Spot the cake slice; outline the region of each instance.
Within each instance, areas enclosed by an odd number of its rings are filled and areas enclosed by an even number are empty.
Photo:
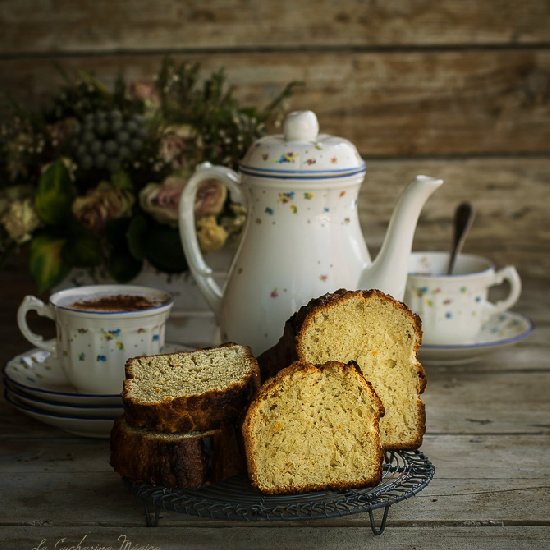
[[[260,377],[258,364],[248,347],[232,344],[226,344],[219,347],[194,351],[130,358],[126,364],[126,377],[123,387],[123,403],[127,424],[136,427],[143,427],[153,431],[169,433],[199,431],[214,429],[225,423],[241,419],[247,407],[258,389]]]
[[[230,426],[204,432],[194,432],[179,434],[169,434],[154,432],[141,428],[130,427],[123,417],[116,420],[111,435],[111,453],[110,462],[116,472],[132,481],[175,488],[197,488],[209,483],[215,483],[232,476],[245,471],[245,463],[234,428]]]
[[[261,387],[257,397],[249,407],[243,426],[243,433],[249,477],[254,487],[267,494],[283,494],[325,489],[341,489],[374,485],[380,482],[383,456],[380,443],[379,421],[384,409],[374,391],[354,365],[331,362],[318,366],[303,362],[296,362],[279,373]]]
[[[297,312],[286,322],[283,335],[278,343],[258,358],[264,379],[274,375],[277,371],[297,360],[320,364],[330,361],[350,362],[356,361],[364,376],[372,385],[385,408],[385,414],[380,423],[381,442],[384,449],[390,450],[419,448],[425,429],[425,408],[420,396],[425,387],[425,373],[417,358],[417,352],[421,343],[421,327],[420,318],[414,314],[403,304],[378,290],[362,291],[350,291],[340,290],[311,301]]]

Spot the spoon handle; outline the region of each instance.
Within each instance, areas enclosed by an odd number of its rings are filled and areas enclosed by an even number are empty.
[[[455,211],[453,223],[453,238],[451,251],[448,265],[447,274],[452,274],[457,255],[461,250],[466,236],[472,224],[474,211],[471,203],[465,201],[458,205]]]

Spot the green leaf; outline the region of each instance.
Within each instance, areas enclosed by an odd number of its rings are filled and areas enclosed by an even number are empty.
[[[109,259],[108,268],[110,274],[118,283],[126,283],[130,281],[139,274],[142,268],[142,261],[136,259],[126,251],[118,249],[113,249],[112,253]]]
[[[139,260],[144,260],[146,253],[144,244],[146,239],[148,224],[146,217],[140,214],[132,219],[128,228],[127,234],[128,248],[133,257]]]
[[[119,171],[111,175],[111,182],[114,188],[122,190],[132,191],[133,189],[132,182],[128,174],[124,171]]]
[[[127,248],[127,233],[130,222],[130,218],[116,218],[114,219],[108,220],[105,226],[105,233],[108,241],[111,247],[126,250]]]
[[[154,267],[161,271],[171,273],[179,273],[187,270],[187,264],[180,239],[178,230],[167,226],[159,225],[151,226],[148,230],[144,242],[145,257]]]
[[[66,241],[62,238],[45,234],[34,236],[31,244],[30,259],[30,268],[31,274],[39,291],[41,292],[51,288],[62,281],[69,271],[69,267],[64,261],[62,255],[62,251]]]
[[[53,225],[60,225],[72,218],[72,204],[76,193],[68,170],[60,158],[50,164],[46,169],[40,178],[35,197],[35,207],[38,215],[46,224]]]
[[[63,248],[62,257],[67,264],[72,267],[77,267],[88,268],[97,266],[101,264],[103,259],[100,239],[94,234],[81,226],[75,224],[71,227],[69,240]]]
[[[119,283],[125,283],[131,280],[138,275],[142,268],[143,263],[142,258],[136,258],[129,249],[128,234],[132,221],[128,218],[110,220],[106,226],[106,234],[110,249],[107,267],[112,277]]]

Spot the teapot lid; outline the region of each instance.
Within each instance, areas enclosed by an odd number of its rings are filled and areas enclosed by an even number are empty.
[[[252,176],[285,179],[313,179],[347,177],[365,172],[365,163],[352,143],[342,138],[319,133],[319,126],[316,115],[311,111],[295,111],[287,116],[284,123],[284,134],[263,137],[256,141],[250,148],[240,164],[241,172]]]

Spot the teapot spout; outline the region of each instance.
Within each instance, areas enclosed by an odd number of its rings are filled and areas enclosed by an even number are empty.
[[[411,252],[414,234],[421,209],[431,194],[442,184],[444,180],[420,175],[408,185],[402,193],[394,211],[381,249],[374,263],[362,273],[359,282],[358,289],[365,289],[377,288],[401,301],[403,297],[406,283],[409,256]]]

